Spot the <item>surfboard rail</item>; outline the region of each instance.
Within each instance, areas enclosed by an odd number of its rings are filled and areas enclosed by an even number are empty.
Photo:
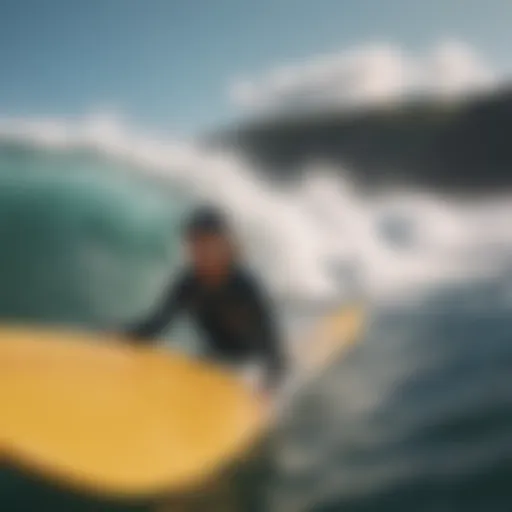
[[[53,480],[57,483],[90,493],[129,498],[137,498],[193,488],[247,452],[271,425],[269,413],[257,396],[233,375],[217,365],[199,361],[173,350],[129,346],[118,338],[65,330],[21,327],[1,327],[0,336],[0,462],[7,462]],[[356,342],[362,327],[364,315],[361,306],[353,306],[330,314],[310,336],[314,337],[311,350],[296,359],[303,372],[315,373]]]

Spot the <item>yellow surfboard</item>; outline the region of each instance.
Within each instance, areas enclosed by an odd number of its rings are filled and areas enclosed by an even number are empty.
[[[182,491],[198,485],[224,465],[237,459],[272,425],[269,416],[256,395],[235,376],[213,364],[202,362],[170,350],[130,347],[118,340],[97,335],[56,330],[17,328],[1,328],[0,336],[0,458],[83,491],[113,496],[138,498],[165,492]],[[325,364],[328,359],[352,344],[359,335],[363,317],[361,307],[342,309],[322,322],[308,350],[302,350],[296,364],[312,372]]]

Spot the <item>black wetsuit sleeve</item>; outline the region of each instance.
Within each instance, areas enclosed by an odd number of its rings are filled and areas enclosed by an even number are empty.
[[[187,288],[187,278],[179,278],[169,289],[164,296],[164,298],[158,306],[150,315],[126,330],[126,334],[128,337],[138,341],[149,341],[155,338],[161,334],[163,330],[171,324],[177,313],[181,311],[184,307]]]
[[[281,382],[285,369],[285,360],[282,342],[280,337],[279,330],[275,316],[275,308],[271,301],[261,289],[259,285],[251,280],[247,284],[247,296],[253,315],[249,327],[250,337],[255,350],[262,358],[265,364],[266,378],[265,382],[267,390],[274,390]]]

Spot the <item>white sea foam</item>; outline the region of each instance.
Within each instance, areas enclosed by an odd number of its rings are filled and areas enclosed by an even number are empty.
[[[192,143],[171,141],[139,132],[108,116],[93,116],[77,121],[49,119],[13,119],[0,122],[0,139],[59,152],[85,148],[127,164],[127,169],[181,191],[193,201],[206,200],[220,204],[232,213],[248,252],[277,294],[296,299],[312,300],[336,298],[343,290],[343,269],[355,263],[360,266],[365,292],[387,298],[411,290],[418,290],[446,280],[462,280],[501,271],[508,265],[512,251],[512,235],[507,226],[512,214],[512,201],[465,203],[416,192],[403,192],[371,199],[360,196],[343,177],[343,170],[327,168],[319,164],[312,165],[304,180],[288,189],[278,189],[267,182],[239,156],[200,149]]]

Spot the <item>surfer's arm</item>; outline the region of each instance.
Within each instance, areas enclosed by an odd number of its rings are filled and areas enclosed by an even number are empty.
[[[282,341],[280,337],[279,330],[275,316],[275,310],[274,306],[256,283],[250,283],[248,291],[248,298],[253,315],[251,315],[251,324],[247,326],[256,352],[262,357],[265,367],[265,387],[267,391],[274,391],[281,381],[285,370],[285,360]]]
[[[281,383],[285,367],[281,341],[277,334],[277,330],[273,321],[272,324],[264,328],[260,342],[263,355],[266,361],[266,386],[268,390],[273,390]]]
[[[178,312],[183,308],[186,285],[185,280],[181,279],[174,284],[167,292],[164,298],[156,309],[148,316],[141,321],[128,328],[126,333],[128,337],[137,340],[149,340],[153,339],[161,334],[163,330],[169,327]]]

